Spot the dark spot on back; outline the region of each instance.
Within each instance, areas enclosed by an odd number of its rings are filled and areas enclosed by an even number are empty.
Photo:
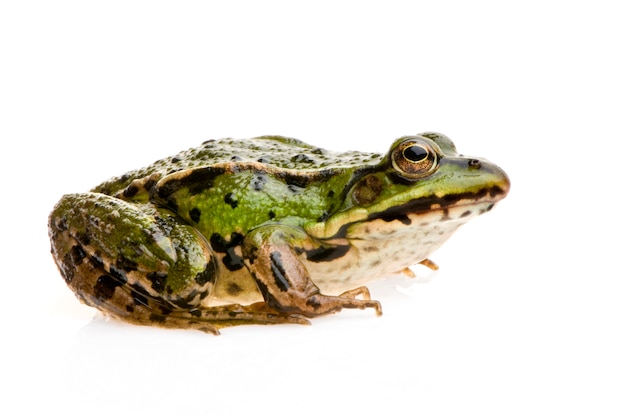
[[[171,203],[168,198],[174,193],[182,188],[188,188],[190,195],[195,195],[213,187],[213,181],[228,170],[222,166],[221,168],[210,166],[211,167],[196,168],[182,178],[172,179],[166,182],[158,188],[157,193],[158,197]]]
[[[196,207],[195,207],[190,210],[189,211],[189,216],[193,222],[198,223],[200,220],[201,215],[201,211]]]
[[[129,186],[125,188],[123,192],[123,196],[127,198],[131,198],[135,196],[138,193],[139,189],[135,184],[130,184]]]
[[[279,178],[287,184],[292,185],[299,188],[304,188],[308,185],[315,182],[319,183],[324,182],[331,178],[335,175],[336,171],[331,169],[325,169],[317,171],[304,174],[300,173],[296,173],[288,171],[282,171],[275,174],[277,178]]]
[[[292,163],[293,162],[300,163],[313,163],[316,161],[307,155],[302,153],[298,154],[297,154],[291,158]]]
[[[234,193],[229,193],[225,195],[224,199],[225,203],[230,205],[233,209],[237,207],[238,203],[235,197]]]
[[[149,191],[150,191],[153,189],[157,182],[154,178],[149,178],[144,185],[144,188]]]

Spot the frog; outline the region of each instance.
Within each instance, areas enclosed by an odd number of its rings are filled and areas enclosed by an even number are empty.
[[[367,309],[382,315],[381,303],[371,298],[367,282],[401,272],[412,277],[411,266],[421,263],[434,270],[438,266],[428,258],[463,224],[488,211],[508,194],[511,184],[506,172],[486,159],[461,155],[450,138],[435,131],[397,138],[386,153],[359,151],[332,152],[286,136],[261,136],[250,139],[213,139],[147,166],[110,179],[87,192],[63,195],[47,218],[52,256],[65,282],[80,301],[110,316],[133,324],[197,330],[218,335],[223,327],[247,324],[310,324],[310,319],[348,309]]]

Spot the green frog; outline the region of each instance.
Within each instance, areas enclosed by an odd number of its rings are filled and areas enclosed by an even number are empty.
[[[104,182],[87,193],[63,195],[48,218],[53,257],[65,281],[81,301],[110,315],[134,324],[193,329],[218,334],[221,327],[243,324],[309,323],[308,319],[350,308],[371,309],[378,315],[382,314],[380,302],[372,300],[365,282],[397,272],[412,273],[408,267],[418,263],[437,268],[428,258],[460,225],[490,209],[509,192],[510,180],[500,168],[488,161],[458,154],[452,141],[442,134],[431,132],[397,138],[387,153],[331,152],[285,136],[264,136],[246,140],[225,139],[210,140],[197,147]]]

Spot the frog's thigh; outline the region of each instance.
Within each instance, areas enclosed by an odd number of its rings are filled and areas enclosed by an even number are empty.
[[[244,241],[244,257],[246,265],[252,274],[266,302],[277,311],[301,314],[310,317],[339,311],[344,308],[374,308],[379,315],[381,312],[380,302],[369,299],[369,292],[363,287],[350,291],[338,296],[328,296],[320,293],[319,289],[312,281],[307,270],[292,245],[309,237],[300,229],[288,226],[273,225],[261,227],[250,233]],[[356,299],[360,295],[365,299]]]
[[[68,285],[82,301],[108,313],[139,324],[157,324],[150,321],[162,321],[175,310],[190,310],[199,305],[203,298],[209,295],[217,274],[217,261],[207,241],[194,229],[177,221],[170,213],[147,206],[142,207],[99,193],[65,195],[50,214],[49,223],[53,254],[58,266]]]

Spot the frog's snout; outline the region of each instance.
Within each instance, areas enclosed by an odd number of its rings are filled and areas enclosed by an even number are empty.
[[[511,182],[509,177],[504,170],[502,170],[498,165],[492,164],[496,178],[495,185],[494,183],[495,188],[499,190],[497,194],[498,200],[505,198],[508,194],[510,190],[511,186]]]

